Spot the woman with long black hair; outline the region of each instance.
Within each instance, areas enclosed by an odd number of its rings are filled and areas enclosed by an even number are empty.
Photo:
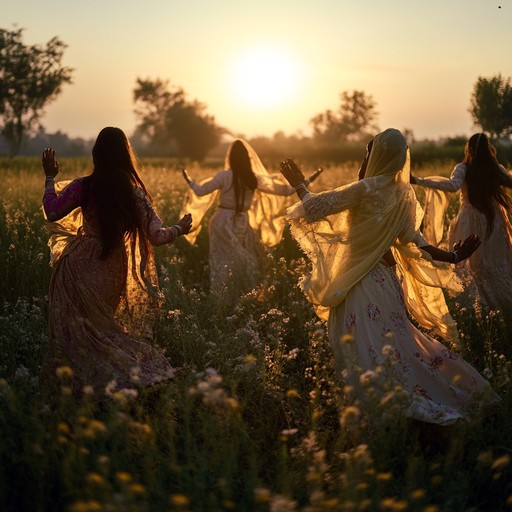
[[[51,261],[53,266],[49,295],[49,352],[43,367],[43,378],[51,378],[59,367],[70,367],[79,390],[88,384],[101,393],[110,382],[115,387],[148,386],[172,377],[173,369],[161,350],[151,344],[151,321],[161,300],[152,246],[170,243],[191,229],[191,215],[185,215],[173,226],[165,227],[153,207],[150,196],[139,174],[137,161],[127,137],[119,128],[107,127],[100,131],[92,151],[93,169],[91,174],[66,183],[55,184],[58,167],[54,149],[46,148],[42,156],[42,165],[46,176],[43,207],[50,236]]]
[[[470,258],[457,267],[457,271],[465,286],[465,294],[471,302],[476,301],[477,306],[485,311],[500,311],[506,316],[512,316],[512,228],[508,216],[511,211],[512,203],[506,189],[512,188],[512,178],[498,161],[496,155],[496,150],[485,133],[478,133],[471,136],[465,146],[464,159],[455,166],[449,178],[438,177],[424,178],[411,176],[411,183],[428,188],[423,233],[432,233],[431,243],[441,242],[446,207],[449,201],[449,193],[460,191],[460,208],[455,218],[451,221],[448,234],[448,247],[452,251],[457,240],[465,239],[470,234],[476,234],[483,244]]]
[[[193,244],[201,228],[201,220],[219,195],[219,203],[209,222],[209,255],[211,291],[219,296],[225,302],[229,302],[237,298],[240,294],[255,287],[261,278],[261,261],[259,244],[269,247],[277,245],[281,239],[285,225],[284,216],[289,197],[295,193],[294,188],[289,186],[280,175],[269,174],[254,149],[244,139],[236,139],[230,146],[226,154],[224,170],[219,172],[213,177],[196,184],[184,169],[183,175],[193,192],[187,199],[181,212],[192,212],[195,222],[195,226],[191,233],[184,238]],[[321,171],[319,168],[309,179],[308,183],[317,178]]]

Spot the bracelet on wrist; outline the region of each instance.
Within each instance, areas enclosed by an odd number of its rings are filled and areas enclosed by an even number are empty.
[[[174,229],[175,227],[178,232],[178,236],[184,235],[183,234],[183,228],[179,225],[174,225],[172,226]]]
[[[305,182],[301,182],[295,186],[295,190],[298,192],[300,190],[307,190]]]
[[[45,186],[49,185],[47,184],[50,183],[55,184],[55,178],[52,176],[46,176],[45,181]]]
[[[451,262],[454,264],[458,263],[459,261],[460,263],[460,258],[457,252],[455,251],[452,252],[452,253],[454,257],[453,261]]]

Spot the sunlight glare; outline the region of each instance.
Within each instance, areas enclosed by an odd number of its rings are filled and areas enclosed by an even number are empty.
[[[246,51],[237,55],[233,65],[230,80],[234,96],[239,102],[252,107],[271,107],[292,101],[299,91],[299,76],[298,67],[292,55],[280,48],[268,46],[261,46]]]

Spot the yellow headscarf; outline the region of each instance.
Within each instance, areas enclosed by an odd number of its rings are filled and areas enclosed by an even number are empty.
[[[332,191],[308,195],[305,199],[288,210],[292,234],[312,262],[312,271],[301,280],[301,287],[321,318],[327,319],[329,308],[338,305],[345,300],[348,292],[372,269],[391,247],[397,261],[398,273],[402,276],[405,297],[409,310],[420,324],[455,342],[457,338],[456,324],[449,314],[441,287],[460,289],[459,285],[452,271],[445,266],[434,266],[429,255],[419,249],[416,244],[421,236],[418,231],[423,214],[410,183],[410,159],[406,140],[397,129],[388,129],[375,136],[364,179],[338,188]]]

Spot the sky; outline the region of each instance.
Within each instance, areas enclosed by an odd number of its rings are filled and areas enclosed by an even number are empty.
[[[342,91],[362,90],[375,101],[379,128],[411,129],[418,140],[470,134],[475,130],[468,109],[473,88],[478,76],[489,77],[500,73],[505,77],[512,76],[512,0],[292,0],[259,0],[253,3],[242,0],[44,0],[25,0],[17,2],[2,0],[0,28],[6,29],[23,28],[25,44],[44,44],[56,35],[67,44],[63,64],[74,69],[72,84],[66,84],[57,100],[46,108],[42,123],[48,132],[62,131],[72,137],[94,138],[103,126],[119,126],[128,134],[132,134],[138,121],[134,113],[133,92],[137,78],[169,80],[170,86],[183,88],[189,101],[197,100],[206,106],[207,113],[238,137],[271,136],[277,132],[310,135],[310,118],[329,109],[337,110]]]

